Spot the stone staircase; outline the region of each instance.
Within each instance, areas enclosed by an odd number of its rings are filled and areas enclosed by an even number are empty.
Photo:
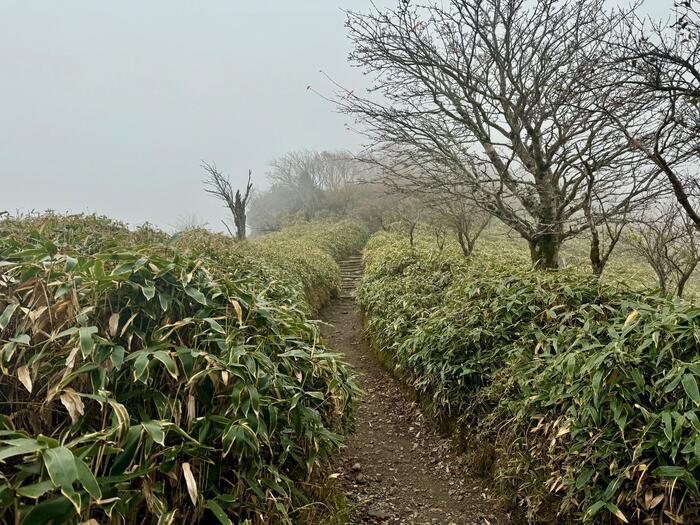
[[[340,262],[341,278],[341,285],[339,297],[342,299],[355,300],[355,290],[362,275],[362,255],[358,253],[349,256]]]

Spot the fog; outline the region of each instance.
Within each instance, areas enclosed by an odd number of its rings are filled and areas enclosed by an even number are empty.
[[[347,63],[348,44],[343,26],[345,9],[366,10],[370,0],[264,0],[208,0],[204,3],[167,0],[105,2],[92,0],[48,1],[0,1],[0,210],[45,210],[95,212],[138,224],[148,221],[163,227],[175,226],[182,218],[192,215],[216,228],[226,211],[202,191],[200,161],[215,162],[220,169],[242,184],[250,168],[255,183],[262,187],[269,160],[293,149],[356,149],[362,139],[345,128],[347,118],[336,113],[333,106],[307,87],[329,94],[334,88],[319,70],[351,89],[362,90],[367,80]],[[652,2],[647,8],[659,13],[671,8],[671,2]],[[376,4],[393,5],[392,0],[385,0]]]

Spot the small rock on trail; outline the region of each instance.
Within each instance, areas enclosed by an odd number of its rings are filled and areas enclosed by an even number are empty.
[[[370,349],[364,337],[360,310],[354,302],[354,290],[361,275],[361,257],[357,255],[344,260],[340,267],[343,278],[340,297],[323,310],[322,319],[331,326],[322,327],[323,335],[331,347],[343,353],[346,361],[354,367],[358,381],[365,394],[357,415],[357,429],[348,439],[341,460],[343,483],[351,510],[351,524],[380,524],[500,525],[508,523],[507,516],[500,510],[495,496],[484,481],[468,474],[450,441],[437,434],[415,404],[409,400],[398,383],[384,368]]]

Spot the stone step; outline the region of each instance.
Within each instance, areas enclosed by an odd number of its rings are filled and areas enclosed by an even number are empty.
[[[355,291],[362,277],[363,271],[362,255],[352,255],[340,262],[340,274],[341,280],[339,294],[340,299],[355,300]]]

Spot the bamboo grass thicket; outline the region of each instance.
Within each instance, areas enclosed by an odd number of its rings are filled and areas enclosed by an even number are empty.
[[[697,522],[700,518],[700,393],[700,356],[699,345],[700,309],[695,304],[618,284],[606,284],[578,269],[544,272],[531,270],[523,252],[484,241],[469,261],[460,256],[456,247],[439,252],[432,238],[419,238],[412,249],[403,235],[380,233],[370,239],[365,252],[365,274],[358,293],[373,345],[419,396],[434,415],[450,422],[466,442],[473,464],[496,479],[503,492],[531,523],[570,522],[606,523],[617,520],[624,522]]]
[[[148,227],[132,232],[119,223],[98,217],[50,215],[3,221],[0,253],[0,521],[29,524],[89,522],[110,523],[210,523],[293,523],[298,509],[315,500],[327,473],[328,463],[352,422],[356,387],[345,364],[320,339],[318,325],[307,317],[338,286],[338,270],[333,258],[345,250],[358,250],[364,241],[363,229],[355,223],[304,225],[272,238],[241,244],[200,230],[171,237]],[[302,275],[324,291],[314,298],[303,296],[308,284]],[[306,246],[307,250],[290,255],[290,242]]]

